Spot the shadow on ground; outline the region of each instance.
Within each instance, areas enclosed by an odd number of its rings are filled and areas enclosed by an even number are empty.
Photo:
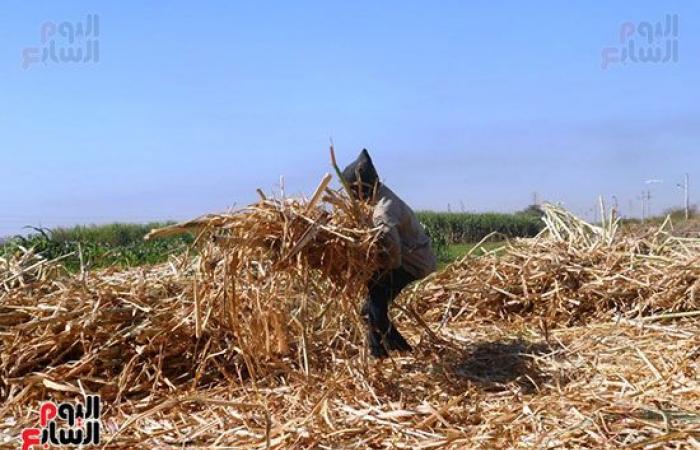
[[[551,381],[561,384],[567,383],[565,374],[559,372],[553,373],[542,362],[538,362],[536,357],[560,351],[559,347],[542,342],[534,343],[520,339],[508,340],[500,340],[476,342],[460,348],[445,346],[434,347],[430,350],[424,347],[424,356],[427,360],[431,355],[433,362],[427,368],[420,363],[405,365],[404,370],[428,370],[445,391],[454,395],[472,387],[485,392],[499,392],[516,388],[528,395],[545,389],[544,385]]]
[[[463,355],[453,362],[451,368],[454,374],[460,378],[471,381],[484,391],[499,391],[505,389],[510,383],[516,383],[526,394],[535,392],[549,379],[549,375],[538,368],[533,356],[548,354],[555,350],[550,345],[542,343],[531,343],[521,340],[512,341],[497,341],[476,343],[465,348]]]

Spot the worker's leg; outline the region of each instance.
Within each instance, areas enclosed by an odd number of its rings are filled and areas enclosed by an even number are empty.
[[[376,275],[370,283],[368,291],[368,297],[363,308],[363,314],[368,326],[368,342],[371,354],[375,357],[386,357],[388,354],[382,338],[389,332],[390,323],[388,317],[389,289],[388,274],[380,276]]]
[[[387,357],[387,350],[397,350],[406,351],[412,348],[394,327],[388,316],[388,309],[389,305],[405,286],[415,279],[403,269],[398,269],[382,275],[376,275],[370,283],[367,301],[363,307],[363,313],[368,323],[368,338],[371,354],[376,357]]]
[[[392,273],[391,286],[391,293],[390,304],[396,298],[405,287],[413,281],[415,281],[415,277],[400,267]],[[387,339],[387,345],[390,350],[407,351],[413,350],[412,348],[396,328],[394,324],[390,322],[389,332]]]

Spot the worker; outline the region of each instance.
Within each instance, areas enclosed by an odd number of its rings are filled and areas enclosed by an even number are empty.
[[[372,356],[379,358],[387,357],[390,350],[411,351],[411,346],[393,325],[388,316],[388,308],[390,304],[408,284],[425,277],[436,269],[436,258],[429,238],[412,209],[384,184],[380,182],[378,175],[367,150],[363,149],[357,159],[343,170],[342,176],[352,195],[360,200],[369,202],[373,207],[373,224],[381,229],[378,241],[380,245],[379,268],[368,282],[368,295],[362,309],[362,315],[368,326],[368,343]]]

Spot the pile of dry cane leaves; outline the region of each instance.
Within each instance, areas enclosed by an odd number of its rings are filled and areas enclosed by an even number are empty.
[[[61,266],[56,263],[70,255],[65,255],[52,261],[48,260],[34,250],[19,246],[17,250],[14,254],[6,256],[0,256],[0,292],[4,291],[8,291],[14,288],[25,286],[39,282],[44,283],[59,276],[61,273],[65,273]]]
[[[16,445],[23,427],[37,425],[39,403],[46,400],[80,400],[86,393],[99,393],[103,399],[102,443],[110,447],[226,446],[240,448],[671,448],[700,445],[700,325],[696,321],[700,280],[700,241],[674,238],[664,227],[644,236],[624,235],[614,220],[595,228],[553,205],[546,208],[546,230],[538,238],[514,241],[497,254],[471,255],[412,287],[398,301],[398,325],[416,347],[414,353],[379,362],[368,359],[358,310],[366,281],[375,268],[377,245],[369,207],[327,188],[328,177],[310,199],[267,199],[235,213],[208,216],[153,232],[153,237],[190,230],[198,235],[193,252],[160,266],[52,277],[26,277],[0,291],[0,444]]]
[[[466,315],[465,319],[518,320],[524,317],[535,318],[544,324],[571,325],[612,318],[619,314],[629,318],[696,310],[700,302],[700,239],[675,236],[669,221],[656,228],[648,229],[642,234],[632,235],[619,230],[619,221],[609,219],[601,226],[593,226],[555,205],[544,205],[546,229],[535,239],[519,239],[509,243],[505,249],[496,249],[480,258],[466,258],[436,275],[422,291],[421,303],[415,306],[422,311],[441,312],[454,321]],[[450,311],[445,311],[444,304],[449,304]],[[432,299],[425,297],[430,290]]]

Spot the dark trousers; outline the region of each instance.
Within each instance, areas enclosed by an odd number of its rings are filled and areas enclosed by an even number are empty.
[[[371,354],[376,357],[383,357],[388,355],[387,350],[395,350],[406,351],[412,348],[396,329],[389,319],[388,312],[389,305],[399,294],[404,287],[417,279],[403,268],[399,268],[388,272],[378,272],[372,278],[368,286],[368,297],[362,309],[363,316],[368,324],[368,338]]]

